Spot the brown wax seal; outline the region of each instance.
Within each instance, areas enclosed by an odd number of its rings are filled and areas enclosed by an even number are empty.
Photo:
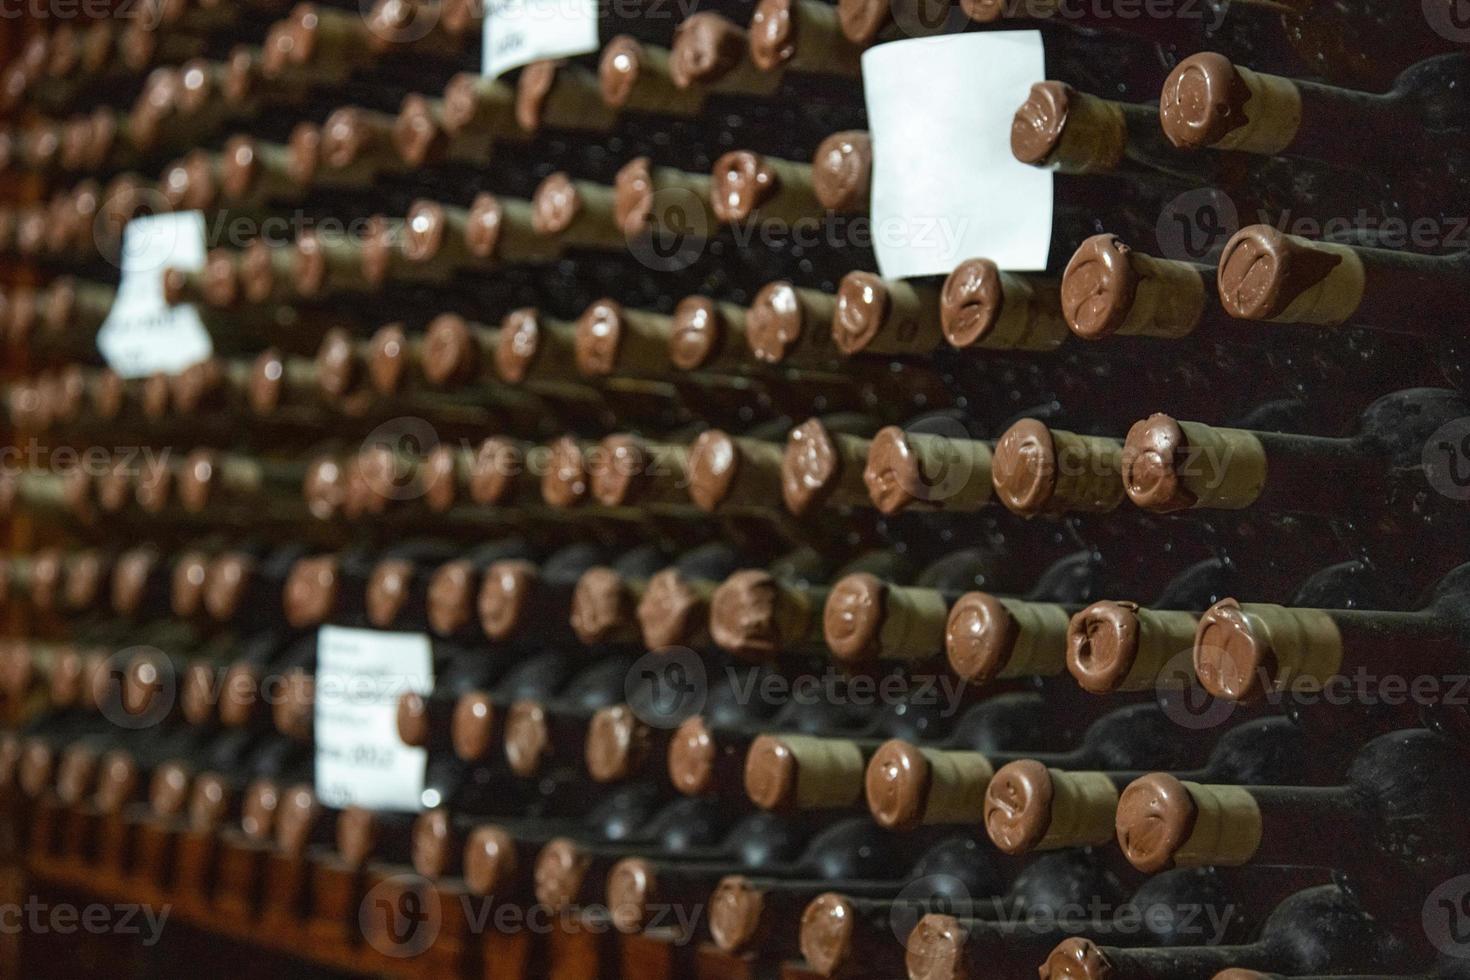
[[[341,399],[347,396],[357,384],[363,374],[363,364],[358,355],[351,335],[341,328],[333,328],[324,337],[315,360],[318,383],[322,391],[333,399]]]
[[[795,801],[799,763],[790,748],[779,736],[761,735],[752,742],[747,752],[744,773],[744,783],[747,796],[751,802],[766,810],[783,809]]]
[[[676,730],[669,746],[667,764],[669,779],[680,792],[689,796],[699,796],[714,789],[713,783],[716,748],[713,735],[702,717],[696,716],[685,720]]]
[[[990,259],[976,258],[961,262],[946,279],[941,292],[941,327],[950,344],[961,349],[979,344],[991,334],[999,322],[1003,309],[1004,295],[998,266]]]
[[[1023,419],[1007,430],[997,442],[992,461],[992,479],[997,494],[1008,510],[1026,517],[1049,512],[1054,497],[1059,469],[1056,448],[1049,427],[1036,419]]]
[[[870,135],[866,131],[854,130],[835,133],[825,138],[819,145],[813,159],[812,179],[815,196],[823,207],[842,212],[864,211],[868,209],[873,155]]]
[[[801,516],[816,508],[832,492],[840,478],[842,461],[832,435],[819,419],[813,418],[794,428],[789,435],[782,461],[782,494],[787,507],[795,516]]]
[[[187,805],[187,817],[190,828],[199,831],[214,831],[224,822],[228,814],[231,800],[231,794],[228,784],[222,776],[216,773],[202,773],[195,780]]]
[[[780,191],[780,180],[772,166],[759,154],[751,151],[738,150],[727,152],[714,162],[711,174],[711,206],[717,220],[728,223],[746,220]]]
[[[644,644],[651,650],[692,643],[707,618],[706,601],[685,579],[679,570],[671,567],[659,571],[649,579],[636,611]]]
[[[63,556],[60,550],[55,548],[47,548],[36,553],[32,558],[30,575],[31,579],[30,590],[31,601],[38,609],[48,612],[56,611],[59,597],[62,591],[65,568]]]
[[[1099,601],[1076,613],[1069,622],[1067,660],[1069,671],[1083,688],[1094,694],[1111,693],[1122,683],[1135,664],[1139,652],[1141,627],[1135,602]]]
[[[115,567],[112,583],[112,603],[115,613],[126,616],[131,615],[137,611],[143,599],[149,578],[160,559],[156,552],[145,546],[125,552],[119,559]]]
[[[207,553],[192,550],[181,554],[174,564],[171,575],[171,606],[175,615],[182,618],[192,618],[204,610],[203,600],[210,558]]]
[[[504,207],[493,194],[481,193],[471,202],[464,234],[465,246],[474,257],[484,259],[491,259],[497,256],[504,216]]]
[[[642,44],[634,37],[625,34],[614,37],[604,48],[599,63],[599,84],[605,104],[616,109],[624,108],[637,84],[643,67],[644,57]]]
[[[193,774],[182,762],[172,761],[160,765],[155,771],[149,784],[149,804],[155,815],[168,817],[181,815],[185,809],[192,784]]]
[[[615,570],[605,567],[593,567],[581,575],[574,590],[570,619],[573,630],[583,643],[593,644],[605,641],[621,626],[630,620],[633,614],[631,595],[622,579]]]
[[[964,951],[967,933],[962,923],[953,916],[930,912],[922,917],[905,941],[906,950],[905,963],[909,976],[915,980],[956,980],[967,976]]]
[[[951,609],[946,623],[945,642],[947,661],[956,674],[971,685],[980,686],[991,682],[1006,665],[1019,635],[1019,627],[1006,607],[992,595],[980,592],[970,592],[961,597]]]
[[[692,295],[681,300],[675,309],[672,318],[669,352],[670,361],[681,370],[698,370],[713,360],[723,345],[728,328],[727,320],[716,302],[707,297]]]
[[[869,573],[856,573],[845,576],[833,585],[826,602],[823,617],[824,637],[832,654],[840,661],[853,662],[869,660],[876,656],[884,621],[887,585]]]
[[[582,212],[584,205],[581,194],[572,178],[564,172],[556,172],[545,178],[537,188],[532,198],[532,225],[536,233],[543,235],[555,235],[565,232]]]
[[[346,168],[361,158],[372,149],[375,138],[375,131],[367,110],[354,106],[345,106],[332,111],[323,124],[321,134],[321,159],[330,167],[337,169]]]
[[[476,570],[469,561],[457,560],[441,565],[433,574],[428,585],[428,620],[432,630],[441,635],[451,635],[469,623],[475,613],[476,581]]]
[[[585,761],[589,775],[597,782],[608,783],[626,780],[636,775],[643,766],[649,747],[650,731],[629,705],[615,705],[599,709],[594,715],[589,725],[585,743]]]
[[[838,288],[836,309],[832,324],[832,338],[837,345],[846,355],[861,352],[875,339],[891,312],[892,298],[887,286],[879,276],[870,272],[854,271],[844,276]]]
[[[591,458],[589,469],[591,494],[598,502],[611,507],[632,505],[638,502],[632,498],[639,483],[650,477],[651,455],[638,438],[620,433],[605,438]]]
[[[252,781],[246,788],[241,804],[241,829],[249,839],[258,841],[269,840],[273,835],[276,815],[282,794],[276,783],[270,779],[262,778]]]
[[[1286,234],[1269,225],[1253,225],[1238,231],[1226,244],[1219,265],[1217,286],[1220,299],[1227,313],[1238,318],[1256,320],[1278,317],[1302,294],[1325,279],[1342,261],[1339,255],[1313,247],[1309,243]]]
[[[734,440],[722,430],[710,429],[700,434],[692,444],[688,459],[689,495],[696,505],[707,512],[713,512],[728,498],[738,474],[741,463],[740,451]]]
[[[20,739],[11,733],[0,735],[0,789],[13,790],[18,784],[18,770],[23,751]]]
[[[1054,949],[1040,968],[1040,980],[1114,980],[1115,974],[1113,966],[1102,949],[1089,939],[1073,937],[1065,940]]]
[[[483,631],[491,640],[504,640],[514,635],[523,624],[531,606],[531,599],[540,578],[535,564],[522,560],[507,560],[493,563],[486,570],[477,601],[477,610]]]
[[[370,574],[365,596],[365,606],[370,623],[379,628],[386,628],[392,625],[406,604],[414,572],[414,563],[406,559],[386,559],[377,563]]]
[[[289,572],[284,592],[283,603],[287,620],[294,628],[304,628],[323,624],[336,608],[340,582],[338,561],[335,556],[327,555],[300,559],[296,561]]]
[[[51,786],[55,773],[56,759],[52,748],[45,742],[35,737],[23,741],[18,767],[18,780],[21,790],[29,797],[39,797]]]
[[[175,411],[181,414],[193,414],[206,408],[209,400],[220,392],[225,383],[225,367],[218,358],[212,357],[185,368],[171,378],[171,396]]]
[[[141,653],[132,658],[127,666],[122,685],[122,706],[127,713],[136,717],[147,714],[160,703],[160,699],[176,680],[171,680],[173,669],[171,665],[161,654]]]
[[[411,205],[405,218],[401,250],[407,260],[414,263],[428,262],[441,253],[448,243],[449,221],[443,205],[433,201],[418,200]]]
[[[1060,142],[1067,120],[1074,91],[1069,85],[1058,81],[1044,81],[1033,84],[1027,99],[1013,116],[1010,139],[1013,156],[1020,162],[1036,166],[1045,164]]]
[[[476,504],[493,505],[507,503],[511,498],[517,478],[524,470],[523,454],[518,446],[508,439],[501,437],[489,437],[478,446],[471,461],[467,478],[470,497]]]
[[[575,357],[578,370],[589,376],[608,376],[616,370],[623,339],[627,330],[626,318],[621,304],[611,299],[605,298],[591,304],[576,321]]]
[[[422,812],[414,821],[411,838],[412,863],[416,872],[430,878],[440,878],[450,873],[452,866],[451,844],[453,839],[451,818],[447,809],[440,807]]]
[[[184,673],[180,695],[183,717],[191,725],[205,725],[214,718],[218,701],[215,669],[205,663],[195,663],[188,666]]]
[[[470,891],[478,895],[490,895],[503,886],[508,886],[516,877],[516,851],[514,839],[502,828],[491,825],[475,827],[468,836],[465,847],[463,861],[464,879]]]
[[[382,215],[372,215],[366,221],[360,240],[360,268],[364,279],[374,287],[381,288],[389,281],[396,259],[402,255],[404,243],[403,227],[402,223]]]
[[[624,858],[616,863],[609,871],[606,883],[607,904],[615,927],[621,932],[632,933],[640,932],[648,922],[651,903],[657,902],[657,883],[656,872],[646,860],[639,858]]]
[[[1190,464],[1190,444],[1181,426],[1173,418],[1161,413],[1157,413],[1136,423],[1130,428],[1121,455],[1121,464],[1124,487],[1130,499],[1139,507],[1158,513],[1189,509],[1198,498],[1186,487],[1181,470]]]
[[[1145,873],[1155,873],[1171,868],[1175,854],[1191,835],[1198,812],[1189,790],[1175,777],[1165,773],[1151,773],[1133,781],[1120,793],[1116,818],[1117,840],[1129,862]]]
[[[241,291],[239,274],[233,253],[226,249],[211,249],[207,257],[205,268],[202,274],[202,294],[206,302],[211,306],[219,308],[227,308],[235,306],[239,299]]]
[[[1089,237],[1073,255],[1063,276],[1061,287],[1062,310],[1072,331],[1085,339],[1094,340],[1110,336],[1124,325],[1135,301],[1139,279],[1130,257],[1132,250],[1116,235],[1103,234]]]
[[[286,386],[286,366],[282,354],[276,348],[266,348],[254,361],[251,368],[247,396],[251,409],[258,415],[271,415],[281,407]]]
[[[1017,760],[998,769],[987,788],[984,807],[984,817],[987,834],[999,849],[1008,854],[1017,855],[1031,852],[1041,841],[1049,830],[1054,789],[1050,773],[1046,766],[1034,760]]]
[[[193,451],[185,460],[177,479],[178,493],[185,509],[191,513],[200,513],[206,508],[210,501],[219,477],[218,458],[214,451],[200,448]]]
[[[463,694],[457,699],[451,720],[451,743],[457,757],[466,761],[478,761],[488,759],[494,747],[494,724],[496,716],[495,706],[489,695],[482,691],[473,691]]]
[[[756,294],[747,314],[747,342],[756,359],[769,363],[781,363],[800,341],[807,326],[805,311],[793,285],[785,280],[767,284]]]
[[[544,756],[550,751],[550,738],[545,709],[540,703],[533,701],[519,701],[512,705],[507,714],[504,730],[505,753],[508,764],[517,775],[529,778],[539,772]]]
[[[769,656],[779,651],[785,639],[781,634],[778,610],[781,599],[779,583],[767,571],[756,569],[737,571],[725,580],[714,593],[711,600],[709,630],[717,645],[728,651],[747,656]]]
[[[85,744],[73,744],[64,751],[57,773],[55,789],[57,798],[64,804],[75,806],[83,801],[95,784],[100,760],[96,752]]]
[[[232,49],[226,61],[227,68],[221,89],[227,104],[240,105],[247,102],[257,90],[263,77],[264,50],[256,51],[249,46],[241,44]]]
[[[87,549],[75,555],[67,564],[63,588],[63,596],[66,606],[72,610],[83,610],[92,608],[100,601],[105,581],[111,569],[109,562],[102,553],[94,549]],[[0,582],[0,594],[5,590],[4,584]]]
[[[340,517],[346,504],[348,475],[341,464],[334,458],[324,456],[312,461],[308,467],[303,486],[303,497],[312,516],[319,520],[327,521]]]
[[[448,135],[437,121],[429,99],[420,93],[410,93],[403,100],[393,128],[393,140],[395,148],[403,161],[414,167],[421,167],[435,163],[442,159],[448,144]]]
[[[413,356],[406,334],[401,324],[387,324],[375,331],[369,342],[368,373],[373,389],[384,396],[398,394],[411,373]]]
[[[582,448],[573,437],[567,436],[559,439],[551,444],[546,471],[543,475],[541,483],[542,497],[549,506],[560,508],[567,508],[582,502],[588,496],[589,484],[586,461]]]
[[[247,591],[254,569],[254,560],[245,552],[227,552],[214,558],[206,569],[206,583],[203,599],[205,608],[212,618],[222,621],[233,618],[238,611]]]
[[[264,303],[269,300],[276,288],[276,272],[273,261],[274,247],[258,240],[246,247],[241,256],[237,268],[241,289],[246,299],[253,303]]]
[[[525,381],[541,348],[542,330],[538,318],[538,311],[533,308],[523,308],[511,312],[502,320],[494,355],[497,374],[501,380],[511,384],[520,384]]]
[[[676,86],[687,89],[697,84],[711,84],[717,82],[740,64],[747,56],[749,48],[746,32],[723,16],[712,12],[700,12],[687,17],[676,28],[669,61],[670,75]]]
[[[918,826],[923,820],[931,777],[930,763],[915,746],[898,739],[892,739],[882,744],[869,762],[865,776],[865,792],[869,810],[876,822],[889,829],[911,829]]]
[[[349,807],[337,815],[337,854],[352,868],[362,867],[378,848],[378,817],[365,807]]]
[[[300,122],[293,128],[288,138],[287,149],[287,171],[292,180],[302,187],[309,187],[314,183],[323,161],[323,134],[320,126],[307,122]]]
[[[538,855],[534,871],[535,893],[537,900],[553,912],[565,911],[576,901],[591,863],[590,857],[570,838],[556,838],[546,844]]]
[[[275,819],[275,838],[278,848],[288,856],[299,858],[304,854],[313,826],[322,816],[322,809],[311,786],[302,784],[288,788],[281,797]]]
[[[614,208],[615,220],[625,235],[632,237],[638,235],[649,228],[653,221],[654,190],[651,160],[646,156],[638,156],[619,169],[614,179]]]
[[[155,372],[144,379],[142,386],[141,402],[143,413],[148,420],[161,421],[169,415],[171,388],[171,376],[162,372]],[[157,471],[163,471],[164,467],[160,466]],[[164,501],[159,501],[160,506]]]
[[[800,929],[800,949],[808,965],[821,976],[833,976],[850,961],[854,951],[852,943],[856,913],[851,904],[845,897],[835,892],[827,892],[820,895],[807,905],[802,915]]]
[[[1236,599],[1227,598],[1216,603],[1202,615],[1198,623],[1193,655],[1196,673],[1203,687],[1214,696],[1234,701],[1254,701],[1263,696],[1267,685],[1275,681],[1279,668],[1277,656],[1268,636],[1257,633]]]
[[[794,11],[797,0],[759,0],[750,23],[750,36],[749,53],[752,61],[762,70],[771,71],[783,66],[796,56],[800,39],[798,30],[799,20]]]
[[[1172,143],[1184,149],[1199,149],[1211,146],[1248,122],[1245,107],[1250,98],[1250,89],[1228,58],[1215,52],[1201,52],[1181,61],[1166,79],[1160,99],[1160,123],[1165,134]]]
[[[225,672],[219,702],[219,715],[221,723],[227,727],[242,728],[251,723],[261,699],[261,684],[262,680],[260,668],[246,662],[239,662],[231,665]]]
[[[837,7],[839,26],[844,37],[855,44],[867,46],[875,42],[883,28],[893,22],[893,7],[882,0],[839,0]]]
[[[446,313],[438,316],[430,323],[425,336],[422,370],[427,380],[433,385],[446,388],[469,383],[479,372],[479,347],[466,320],[456,314]]]
[[[421,693],[406,690],[398,699],[395,715],[396,728],[400,739],[405,745],[416,747],[426,747],[431,739],[428,699]]]
[[[517,82],[515,102],[515,117],[518,125],[528,133],[537,133],[541,127],[547,103],[557,80],[557,75],[564,63],[559,61],[543,60],[528,64],[522,71]]]
[[[82,653],[72,648],[67,648],[60,651],[53,664],[49,681],[49,693],[52,704],[59,708],[80,707],[82,703],[85,665]]]
[[[749,947],[760,935],[764,909],[764,894],[747,878],[738,875],[724,877],[711,895],[709,913],[709,928],[716,945],[726,952],[740,952]]]
[[[887,426],[876,433],[870,445],[863,476],[870,498],[877,509],[884,514],[896,514],[915,502],[928,499],[929,493],[924,481],[918,456],[904,431],[899,426]]]
[[[94,802],[101,812],[112,814],[119,812],[137,793],[141,777],[136,760],[126,750],[114,750],[103,756]]]

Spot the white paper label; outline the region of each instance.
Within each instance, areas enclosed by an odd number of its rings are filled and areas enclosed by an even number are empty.
[[[483,29],[482,73],[492,79],[511,69],[537,61],[568,57],[595,51],[599,46],[597,0],[487,0]]]
[[[874,153],[871,207],[875,253],[882,276],[893,278],[949,273],[961,260],[988,257],[1004,269],[1021,271],[1045,269],[1049,255],[1053,207],[1051,172],[1019,163],[1010,150],[1011,121],[1033,84],[1046,79],[1044,45],[1040,31],[1003,31],[911,39],[877,45],[863,54],[862,71]]]
[[[124,231],[120,284],[113,305],[97,336],[98,347],[109,367],[125,378],[146,376],[157,372],[174,373],[208,358],[212,352],[212,340],[194,305],[171,306],[165,302],[162,279],[164,270],[171,267],[187,270],[201,270],[206,262],[205,223],[202,212],[192,211],[141,217],[130,220]]]
[[[338,808],[354,805],[383,810],[417,811],[422,808],[427,754],[424,749],[403,745],[397,734],[396,714],[398,698],[408,690],[428,695],[433,686],[431,645],[426,635],[326,626],[319,630],[314,715],[316,793],[324,804]]]

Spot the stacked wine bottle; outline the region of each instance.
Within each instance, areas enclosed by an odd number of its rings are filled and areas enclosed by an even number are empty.
[[[1470,35],[1453,1],[774,0],[599,6],[600,51],[483,74],[484,4],[471,0],[183,0],[0,20],[0,336],[5,352],[0,578],[0,857],[37,891],[180,910],[155,946],[116,934],[102,962],[21,930],[20,976],[152,976],[207,956],[228,975],[600,978],[1191,980],[1470,977],[1470,212]],[[1053,211],[1047,268],[1012,269],[975,253],[935,276],[883,277],[869,232],[882,219],[863,76],[866,50],[932,35],[1039,32],[1046,63],[1004,134],[1017,165],[1052,172]],[[348,694],[326,673],[328,628],[425,637],[433,683],[394,693],[395,730],[362,738],[423,751],[415,808],[350,804],[323,783],[324,713]],[[143,272],[168,305],[193,309],[212,353],[181,370],[140,370],[103,356],[139,278],[123,242],[135,221],[201,212],[207,256]],[[914,78],[914,114],[935,95]]]

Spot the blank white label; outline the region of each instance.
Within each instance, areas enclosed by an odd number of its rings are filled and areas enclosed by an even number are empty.
[[[206,261],[205,224],[203,213],[191,211],[134,218],[124,230],[120,285],[114,302],[97,336],[97,345],[108,365],[122,377],[142,377],[158,372],[174,373],[208,358],[212,352],[212,340],[194,305],[169,306],[164,299],[162,278],[165,269],[172,267],[187,270],[202,270]]]
[[[872,182],[873,241],[880,272],[890,278],[950,273],[964,259],[987,257],[1003,268],[1020,271],[1045,269],[1049,256],[1053,206],[1052,173],[1017,162],[1010,149],[1011,121],[1033,84],[1046,79],[1044,43],[1039,31],[1005,31],[910,39],[877,45],[863,54],[862,69],[874,156]]]
[[[537,61],[575,56],[597,50],[599,46],[597,0],[487,0],[483,29],[482,73],[492,79],[511,69]]]
[[[405,746],[398,737],[396,715],[398,699],[408,690],[427,695],[433,686],[431,643],[425,635],[325,626],[319,630],[314,716],[316,794],[325,805],[338,808],[353,805],[382,810],[417,811],[422,808],[427,754],[425,749]]]

